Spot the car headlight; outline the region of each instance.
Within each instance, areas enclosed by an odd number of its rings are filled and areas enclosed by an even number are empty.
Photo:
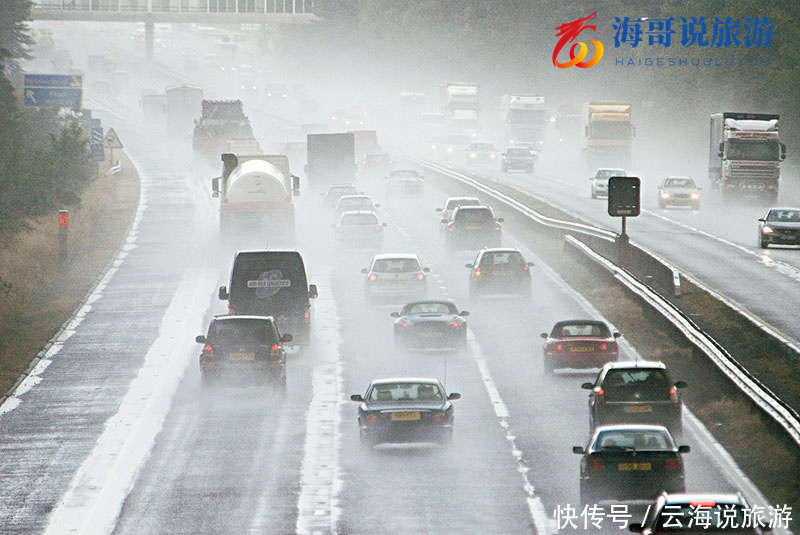
[[[431,150],[437,150],[437,146],[435,145],[431,145]]]
[[[447,147],[447,151],[448,153],[452,153],[453,152],[453,148],[451,147]]]
[[[670,194],[662,191],[661,194],[660,193],[662,199],[665,199],[670,198]]]
[[[770,227],[765,225],[765,226],[762,227],[762,233],[767,234],[773,233],[773,229]]]
[[[493,153],[489,155],[490,159],[495,159],[496,157],[497,156]]]
[[[474,159],[477,158],[477,154],[475,153],[470,153],[470,158]]]
[[[698,200],[700,197],[698,193],[692,193],[691,195],[691,199],[696,200]]]

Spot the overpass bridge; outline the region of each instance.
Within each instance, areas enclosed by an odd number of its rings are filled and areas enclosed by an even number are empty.
[[[154,23],[244,24],[260,24],[271,26],[309,24],[320,20],[313,12],[313,0],[33,0],[31,15],[32,20],[53,21],[130,22],[145,22],[146,49],[148,58],[152,58],[154,31]]]

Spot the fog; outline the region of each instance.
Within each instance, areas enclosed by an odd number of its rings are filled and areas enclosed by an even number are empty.
[[[68,50],[74,71],[83,73],[84,105],[117,131],[141,174],[146,207],[130,259],[140,273],[139,289],[160,288],[142,313],[161,313],[173,295],[194,295],[180,325],[164,323],[137,341],[122,337],[117,343],[147,347],[161,336],[184,340],[179,354],[163,356],[184,361],[161,426],[141,441],[151,441],[127,487],[110,497],[88,490],[83,504],[109,504],[115,533],[530,533],[533,529],[554,531],[554,509],[579,502],[578,459],[570,450],[588,439],[586,397],[579,384],[594,378],[593,370],[545,374],[539,335],[559,320],[598,317],[600,313],[579,296],[541,259],[538,242],[512,224],[503,224],[503,247],[518,247],[532,266],[533,297],[469,298],[467,263],[474,261],[477,249],[448,251],[437,211],[449,196],[475,194],[429,165],[419,165],[405,156],[423,157],[432,138],[448,132],[420,124],[421,112],[440,112],[439,87],[449,82],[470,82],[480,86],[480,139],[506,150],[499,98],[507,92],[544,95],[548,121],[534,174],[500,171],[499,163],[469,165],[468,157],[435,163],[486,182],[513,186],[590,223],[617,231],[620,222],[607,216],[605,200],[591,200],[589,179],[600,165],[584,159],[583,139],[561,142],[553,124],[560,105],[599,100],[629,101],[636,130],[630,165],[607,163],[642,179],[643,217],[628,221],[629,235],[687,270],[713,272],[700,242],[683,243],[702,232],[797,269],[796,249],[756,250],[757,221],[766,205],[748,202],[723,204],[708,180],[708,114],[738,109],[750,104],[706,95],[701,73],[694,100],[669,83],[669,73],[635,77],[635,87],[627,87],[624,72],[607,65],[596,70],[557,69],[549,62],[551,48],[537,49],[528,57],[490,59],[480,53],[452,56],[453,49],[429,34],[407,48],[401,35],[350,38],[324,28],[324,20],[311,28],[280,27],[265,40],[261,27],[156,24],[152,62],[145,58],[144,24],[61,22],[33,22],[31,27],[51,31],[56,48],[22,64],[28,72],[52,72],[54,50]],[[164,113],[146,114],[141,96],[176,84],[202,87],[204,99],[241,99],[260,147],[268,154],[281,154],[287,142],[305,141],[300,124],[326,123],[329,131],[375,130],[382,149],[394,158],[394,169],[419,169],[428,183],[420,197],[391,193],[383,183],[387,169],[357,174],[358,188],[379,204],[378,219],[387,224],[380,249],[339,246],[334,239],[334,214],[323,198],[324,188],[308,183],[304,153],[290,154],[290,171],[300,177],[300,195],[294,198],[296,228],[294,240],[249,233],[227,237],[219,232],[219,200],[211,197],[211,179],[222,174],[222,163],[192,151],[192,131],[168,137]],[[264,388],[223,385],[211,392],[201,392],[198,359],[202,347],[190,345],[215,315],[227,313],[226,303],[217,299],[217,286],[228,284],[235,251],[266,247],[294,247],[304,256],[309,282],[319,286],[319,297],[313,301],[311,341],[307,347],[288,349],[288,390],[285,399]],[[452,299],[460,310],[470,310],[466,350],[408,351],[394,346],[392,312],[398,311],[406,299],[371,305],[365,300],[363,273],[375,253],[415,253],[431,271],[426,277],[429,297]],[[436,378],[463,398],[455,402],[455,439],[450,449],[429,443],[381,446],[369,452],[359,446],[357,407],[349,394],[363,394],[373,379],[403,376]],[[686,461],[687,489],[731,492],[740,485],[698,447]],[[668,175],[690,175],[702,188],[702,208],[658,209],[656,186]],[[780,204],[797,204],[796,167],[784,166]],[[120,309],[139,306],[128,289],[107,297]],[[403,110],[400,92],[424,93],[424,104]],[[511,209],[486,195],[478,195],[508,221]],[[730,266],[748,272],[751,260],[736,257]],[[96,329],[100,345],[114,325]],[[634,358],[636,350],[622,343],[623,358]],[[26,510],[41,528],[48,517]],[[687,432],[686,440],[695,447],[701,439]],[[80,465],[81,451],[65,455]]]

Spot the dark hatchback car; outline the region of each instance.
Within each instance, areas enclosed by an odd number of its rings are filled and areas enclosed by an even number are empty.
[[[222,381],[239,386],[254,386],[261,385],[271,387],[277,392],[285,392],[287,376],[286,363],[286,354],[282,344],[293,340],[290,334],[280,335],[273,317],[243,315],[237,316],[224,315],[215,317],[211,322],[206,335],[198,335],[195,339],[196,343],[204,344],[200,357],[201,381],[202,388],[206,389]]]
[[[483,247],[500,247],[502,238],[502,230],[500,224],[504,219],[496,218],[492,209],[487,206],[458,206],[453,212],[450,220],[443,219],[442,223],[446,224],[445,240],[446,248],[450,250],[461,249],[477,249]]]
[[[627,501],[654,500],[662,491],[673,492],[682,492],[686,489],[682,454],[690,452],[690,446],[677,446],[668,430],[662,426],[633,424],[598,427],[586,447],[573,446],[573,453],[582,455],[580,470],[580,497],[582,505],[591,505],[611,501]]]
[[[505,172],[513,170],[521,170],[527,173],[533,173],[536,158],[533,152],[526,148],[518,147],[510,147],[502,154],[501,161],[501,170]]]
[[[766,514],[760,519],[741,493],[732,494],[722,493],[688,493],[672,494],[664,491],[657,499],[654,505],[650,507],[643,523],[633,523],[629,525],[629,531],[649,535],[673,533],[683,535],[703,535],[725,533],[744,535],[759,535],[773,530],[766,522]]]
[[[469,291],[472,298],[488,293],[497,294],[512,294],[526,296],[531,296],[531,280],[530,267],[534,266],[533,262],[526,262],[521,252],[517,249],[485,248],[480,251],[473,262],[464,266],[471,270]]]
[[[358,421],[362,446],[370,448],[381,443],[423,442],[437,442],[445,446],[451,444],[453,433],[454,410],[451,401],[460,399],[460,394],[456,393],[447,394],[441,383],[437,379],[419,378],[379,379],[371,383],[364,396],[357,394],[351,395],[351,400],[361,402],[358,411]]]
[[[800,208],[770,208],[764,216],[759,219],[759,242],[760,248],[765,249],[771,244],[792,245],[800,245]]]
[[[604,322],[595,320],[567,320],[557,322],[552,329],[550,334],[541,333],[541,337],[545,340],[543,348],[544,368],[546,373],[551,373],[558,368],[600,368],[607,362],[617,360],[619,355],[618,344],[616,340],[622,335],[617,332],[612,333],[609,328]]]
[[[593,432],[596,426],[615,423],[652,423],[666,426],[675,437],[682,436],[682,400],[680,390],[688,386],[684,381],[674,382],[662,362],[634,361],[636,362],[607,362],[598,375],[594,383],[587,382],[582,384],[583,389],[589,390],[590,428]]]
[[[469,311],[460,311],[452,301],[438,300],[439,301],[427,300],[407,303],[400,312],[392,312],[390,316],[397,318],[394,324],[394,336],[396,346],[404,348],[424,349],[447,348],[462,349],[466,347],[467,323],[464,317],[469,315]]]

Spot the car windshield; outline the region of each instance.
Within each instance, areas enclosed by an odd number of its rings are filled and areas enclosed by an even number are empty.
[[[457,309],[452,303],[442,302],[427,302],[423,303],[415,303],[407,305],[403,310],[403,315],[418,314],[457,314]]]
[[[553,330],[552,337],[556,338],[569,337],[609,337],[610,333],[608,328],[605,324],[597,322],[588,322],[586,323],[557,324]]]
[[[378,220],[375,214],[371,213],[347,213],[342,215],[340,221],[340,225],[378,225]]]
[[[416,272],[420,271],[420,264],[416,258],[385,258],[375,260],[372,267],[372,272],[383,273],[399,273]]]
[[[453,210],[459,206],[475,206],[480,205],[480,200],[476,198],[474,199],[452,199],[447,202],[445,206],[445,210]]]
[[[596,180],[607,181],[612,177],[617,176],[627,176],[625,170],[619,169],[605,169],[603,170],[599,170],[596,175]]]
[[[272,328],[271,322],[263,319],[242,319],[238,318],[229,320],[219,320],[212,322],[209,328],[208,339],[208,343],[215,345],[219,344],[223,346],[235,344],[238,345],[271,345],[278,342],[274,338],[274,332]]]
[[[524,264],[524,260],[519,252],[515,251],[510,251],[508,252],[499,252],[485,253],[480,261],[481,266],[510,266],[517,267]]]
[[[796,210],[770,210],[770,211],[767,217],[767,221],[780,222],[785,222],[800,223],[800,211]]]
[[[666,430],[642,430],[617,429],[613,430],[600,431],[596,437],[593,449],[596,451],[611,451],[620,449],[627,450],[635,449],[638,450],[648,450],[665,451],[674,449],[672,441]]]
[[[402,383],[384,384],[376,385],[371,391],[367,401],[392,402],[425,401],[442,401],[444,397],[438,385],[429,383],[412,383]]]
[[[490,224],[494,222],[494,218],[492,212],[488,209],[461,209],[456,211],[455,216],[455,221],[462,222],[468,224]]]
[[[748,520],[751,525],[753,519],[747,519],[748,512],[741,504],[719,504],[710,501],[703,502],[676,504],[665,504],[658,518],[656,532],[674,531],[683,532],[708,532],[729,531],[734,532],[746,530],[752,533],[752,528],[748,529],[744,527]]]
[[[606,401],[657,401],[670,400],[670,384],[665,370],[658,368],[633,368],[631,369],[612,369],[608,371],[602,383]]]
[[[390,175],[390,177],[395,178],[406,178],[419,177],[419,174],[414,170],[399,170],[393,171]]]
[[[694,180],[690,178],[671,178],[664,181],[664,186],[670,188],[695,188],[696,186]]]
[[[524,148],[509,148],[507,151],[507,156],[512,156],[521,157],[530,156],[531,154],[529,150]]]

